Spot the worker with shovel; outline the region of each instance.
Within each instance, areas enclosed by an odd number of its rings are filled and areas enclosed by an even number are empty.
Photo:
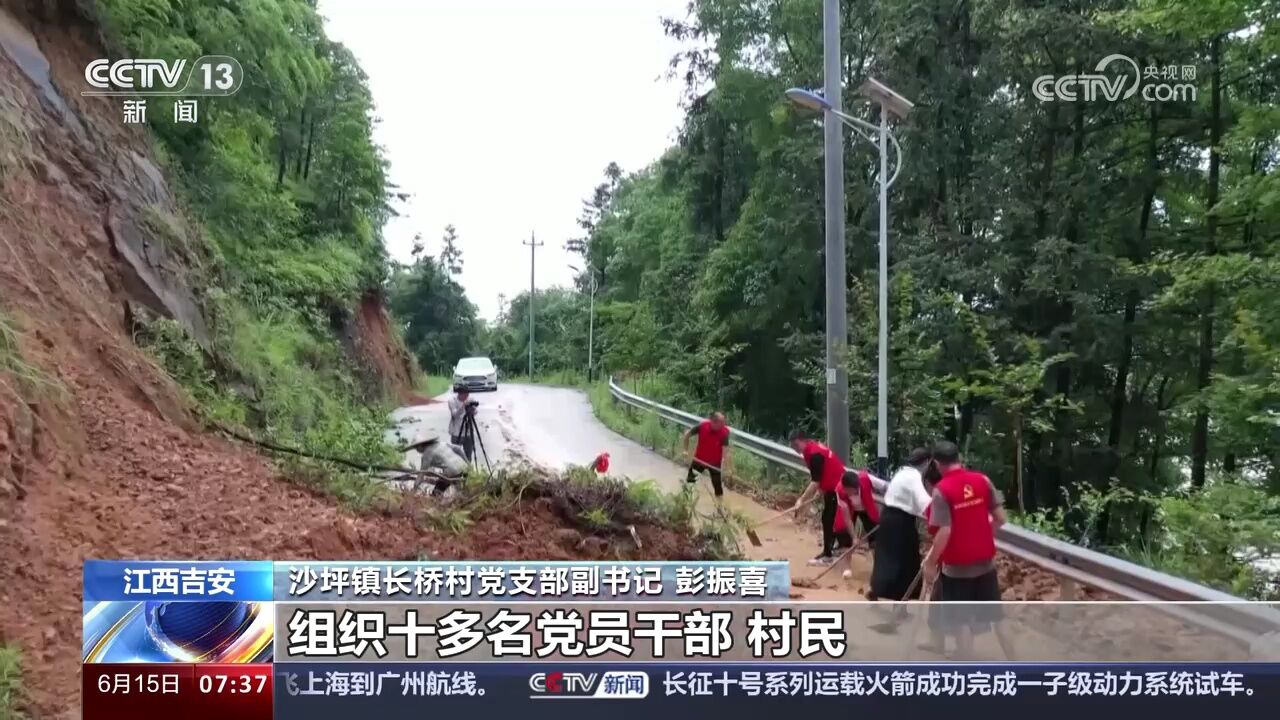
[[[726,467],[730,457],[729,437],[730,431],[726,423],[723,413],[716,411],[707,419],[695,426],[686,430],[682,437],[683,451],[688,455],[691,436],[697,433],[697,444],[691,457],[686,482],[691,484],[696,482],[698,475],[705,471],[711,479],[717,504],[723,496],[722,469]]]
[[[837,500],[849,507],[861,528],[861,537],[873,551],[876,546],[876,532],[881,519],[880,509],[873,494],[877,491],[884,492],[887,488],[887,483],[864,468],[842,478]],[[846,579],[852,578],[852,553],[847,553],[848,565],[842,576]],[[841,524],[843,509],[837,513],[837,533]],[[868,590],[867,599],[876,600],[875,594]],[[854,527],[851,519],[848,528]]]
[[[796,512],[817,493],[821,493],[823,502],[822,517],[822,551],[810,561],[810,565],[831,566],[834,562],[835,526],[839,503],[837,493],[845,474],[845,467],[842,460],[830,448],[800,432],[792,433],[791,444],[794,450],[801,455],[805,465],[809,469],[812,482],[796,501],[792,509]]]
[[[995,560],[996,552],[995,533],[1006,521],[1001,495],[987,476],[962,466],[958,446],[948,441],[935,443],[932,455],[941,479],[934,488],[930,510],[930,524],[939,528],[922,570],[926,586],[940,582],[942,606],[937,609],[944,615],[943,625],[955,633],[957,655],[963,659],[972,658],[974,633],[992,629],[1008,659],[1013,660],[1012,649],[1001,627],[1001,595]]]

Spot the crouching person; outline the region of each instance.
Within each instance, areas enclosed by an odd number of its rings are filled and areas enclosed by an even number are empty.
[[[432,492],[432,496],[439,496],[450,486],[463,480],[470,466],[457,447],[443,442],[438,438],[430,438],[411,445],[407,449],[415,450],[421,453],[420,470],[435,472],[444,477],[435,481]]]

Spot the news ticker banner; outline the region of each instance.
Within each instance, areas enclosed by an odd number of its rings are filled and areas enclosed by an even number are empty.
[[[900,718],[961,716],[1080,719],[1080,713],[1101,710],[1107,718],[1123,711],[1165,713],[1165,717],[1203,717],[1202,712],[1230,713],[1235,717],[1269,717],[1280,703],[1280,664],[1217,665],[855,664],[741,664],[640,663],[582,664],[489,662],[460,664],[378,663],[277,664],[262,666],[226,666],[207,671],[188,665],[85,665],[83,674],[84,718],[219,720],[349,720],[354,717],[406,720],[466,713],[471,717],[574,718],[626,717],[776,719],[779,713],[833,712],[848,716]]]
[[[1045,663],[1114,662],[1232,663],[1258,660],[1254,651],[1190,625],[1156,606],[1131,603],[1007,603],[970,606],[955,604],[797,603],[786,599],[790,585],[786,563],[393,563],[133,562],[90,561],[84,566],[84,717],[115,717],[140,703],[180,707],[191,701],[210,717],[267,718],[285,697],[310,698],[315,676],[359,683],[409,662],[439,689],[444,677],[465,678],[456,667],[479,667],[503,689],[526,662],[585,664],[601,677],[644,661],[722,666],[733,661],[785,662],[808,669],[822,663],[930,661],[942,658],[919,650],[921,641],[937,635],[947,640],[958,626],[995,621],[1019,660]],[[975,660],[1003,661],[1005,648],[989,632],[977,638]],[[308,691],[293,694],[304,677]]]

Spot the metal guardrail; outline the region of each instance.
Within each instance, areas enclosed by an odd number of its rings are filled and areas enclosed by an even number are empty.
[[[1042,568],[1056,575],[1064,585],[1064,596],[1075,596],[1070,584],[1087,586],[1126,600],[1161,603],[1161,609],[1174,616],[1248,644],[1262,635],[1280,631],[1280,612],[1264,603],[1252,603],[1220,591],[1072,544],[1007,523],[997,534],[997,548],[1009,555]],[[735,429],[730,436],[733,445],[775,464],[800,472],[807,472],[798,453],[788,446]],[[684,427],[691,427],[702,421],[701,417],[647,399],[625,390],[610,377],[609,390],[616,400]]]

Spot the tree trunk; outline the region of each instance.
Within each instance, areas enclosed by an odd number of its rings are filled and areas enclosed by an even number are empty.
[[[1022,429],[1022,420],[1020,412],[1015,411],[1013,415],[1013,429],[1015,449],[1015,486],[1017,490],[1017,501],[1020,512],[1025,515],[1027,511],[1025,499],[1025,489],[1023,485]]]
[[[302,176],[304,180],[309,179],[309,174],[312,161],[312,155],[316,123],[314,112],[310,119],[308,128],[305,161]]]
[[[276,183],[277,189],[281,186],[286,173],[287,163],[287,152],[283,126],[278,124],[277,129],[278,159],[278,167]]]
[[[295,161],[295,167],[294,172],[295,178],[301,178],[304,160],[303,153],[301,149],[301,145],[306,133],[307,113],[305,104],[300,113],[298,132],[298,144]]]
[[[1108,446],[1111,452],[1110,465],[1110,474],[1114,476],[1118,470],[1122,459],[1120,448],[1125,412],[1128,404],[1127,389],[1133,360],[1134,328],[1139,300],[1139,288],[1131,286],[1126,292],[1123,321],[1121,357],[1112,391],[1111,406],[1111,419],[1108,436]],[[1153,102],[1150,106],[1148,129],[1146,180],[1135,241],[1130,245],[1129,258],[1135,265],[1144,259],[1148,229],[1158,180],[1158,105]]]
[[[1065,478],[1071,473],[1074,460],[1074,423],[1070,413],[1065,410],[1058,410],[1055,417],[1054,462],[1053,470],[1059,487],[1065,485]],[[1070,171],[1073,177],[1078,177],[1082,173],[1085,132],[1085,103],[1077,102],[1074,109],[1072,148]],[[1066,298],[1059,296],[1058,301],[1057,324],[1054,331],[1061,330],[1061,352],[1071,352],[1073,345],[1074,304],[1069,293]],[[1074,199],[1069,205],[1065,241],[1072,247],[1079,246],[1081,239],[1081,228],[1079,220],[1082,210]],[[1055,392],[1065,399],[1071,398],[1073,361],[1068,359],[1058,364],[1056,370]],[[1083,73],[1083,68],[1077,68],[1077,74]],[[1071,290],[1075,289],[1073,279]]]
[[[1218,223],[1216,208],[1218,202],[1221,164],[1221,36],[1211,41],[1211,92],[1209,126],[1209,166],[1206,199],[1206,254],[1211,256],[1216,253],[1216,238]],[[1213,359],[1215,288],[1211,282],[1203,293],[1201,313],[1196,378],[1198,391],[1204,391],[1210,383]],[[1196,413],[1191,440],[1192,462],[1191,484],[1195,488],[1201,488],[1205,485],[1208,450],[1208,411],[1201,406]]]
[[[1158,477],[1158,469],[1164,437],[1164,423],[1162,414],[1164,410],[1164,396],[1170,376],[1164,375],[1161,380],[1157,393],[1155,406],[1157,411],[1157,421],[1153,430],[1152,445],[1149,463],[1149,479],[1154,487]]]

